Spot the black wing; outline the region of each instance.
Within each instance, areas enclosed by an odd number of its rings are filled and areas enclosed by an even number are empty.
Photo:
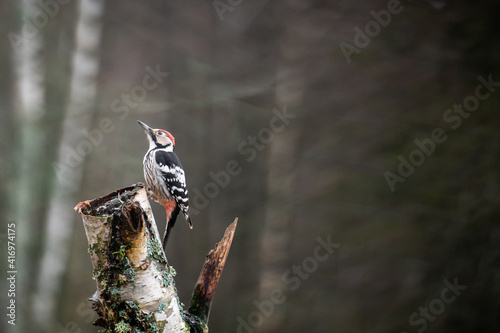
[[[181,162],[175,153],[158,150],[155,156],[156,161],[159,166],[168,191],[177,203],[180,209],[184,214],[189,225],[193,227],[188,214],[189,203],[188,196],[188,191],[186,186],[185,175]]]

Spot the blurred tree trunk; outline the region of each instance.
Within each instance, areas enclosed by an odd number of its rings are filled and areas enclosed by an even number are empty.
[[[45,92],[44,79],[45,67],[42,56],[43,40],[41,31],[36,28],[30,28],[24,21],[18,20],[19,28],[16,32],[9,32],[8,36],[13,56],[16,75],[16,106],[19,128],[16,162],[17,168],[16,200],[14,206],[15,213],[17,244],[17,264],[19,268],[18,283],[23,301],[29,302],[28,296],[33,286],[32,276],[36,276],[36,250],[34,246],[37,233],[42,224],[38,215],[42,205],[38,198],[42,196],[43,190],[42,185],[44,177],[43,170],[45,134],[42,123],[45,112]],[[37,0],[23,0],[18,5],[21,18],[30,18],[38,11]],[[16,327],[21,332],[25,331],[28,322],[19,320]]]
[[[15,139],[18,136],[14,129],[13,122],[13,111],[12,80],[12,68],[9,55],[5,58],[0,50],[0,72],[3,73],[0,79],[0,96],[0,108],[2,111],[0,117],[0,122],[4,127],[0,134],[0,141],[2,144],[0,151],[2,158],[0,161],[0,168],[2,172],[0,179],[3,185],[0,190],[0,212],[7,212],[4,216],[3,231],[2,237],[7,237],[6,225],[13,221],[18,221],[18,217],[13,210],[13,202],[17,199],[13,193],[16,193],[14,181],[15,181],[15,166],[13,162],[16,158],[15,151],[9,147],[15,146]],[[9,325],[5,319],[0,324],[0,332],[6,332]],[[9,290],[6,278],[0,281],[0,290]],[[3,258],[7,258],[7,246],[4,246],[0,251]],[[3,49],[4,44],[0,44],[0,49]],[[4,19],[0,15],[0,22]],[[2,238],[2,244],[5,244]]]
[[[262,272],[260,282],[260,300],[269,300],[274,289],[284,289],[282,275],[288,268],[293,227],[298,205],[297,196],[299,189],[297,185],[299,147],[300,132],[299,127],[293,125],[293,120],[289,120],[290,124],[285,124],[283,130],[273,133],[273,139],[270,144],[267,185],[268,199],[264,231],[262,236],[261,251]],[[292,27],[287,27],[285,34],[286,38],[281,45],[281,61],[277,70],[276,97],[277,109],[281,112],[296,115],[298,110],[301,106],[303,93],[303,76],[301,68],[295,64],[295,56],[300,53],[300,46],[293,42],[293,37]],[[273,312],[258,329],[259,332],[280,332],[280,325],[284,322],[286,314],[284,308],[276,305]]]
[[[34,306],[34,319],[38,327],[51,331],[52,320],[55,316],[58,295],[65,272],[68,255],[69,242],[72,234],[74,217],[71,208],[74,203],[76,191],[80,188],[85,158],[95,147],[89,138],[81,136],[83,132],[89,130],[96,99],[97,89],[97,77],[99,70],[99,50],[101,34],[101,17],[104,11],[104,2],[95,0],[81,0],[78,7],[79,13],[76,29],[75,48],[73,59],[68,108],[64,117],[63,126],[58,152],[58,162],[54,162],[53,166],[57,179],[47,215],[47,226],[45,232],[45,242],[37,282]]]
[[[0,42],[0,84],[0,123],[2,126],[2,131],[0,131],[0,153],[2,157],[0,160],[0,168],[2,172],[0,179],[3,185],[0,189],[0,212],[7,212],[4,214],[3,233],[7,234],[6,224],[14,221],[18,221],[17,211],[14,211],[18,198],[18,191],[15,184],[16,176],[16,159],[21,158],[16,153],[20,147],[16,142],[20,135],[16,130],[16,114],[14,107],[15,81],[19,78],[15,76],[14,59],[12,55],[13,50],[10,42],[8,38],[2,38]],[[0,31],[8,32],[16,30],[16,21],[12,13],[16,4],[7,2],[0,2]],[[0,322],[0,331],[5,332],[12,327],[5,319]],[[9,290],[8,282],[5,278],[0,280],[0,290]],[[0,254],[3,258],[7,258],[7,246],[3,246],[0,250]]]

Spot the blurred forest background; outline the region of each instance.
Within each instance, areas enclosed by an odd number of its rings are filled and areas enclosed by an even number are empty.
[[[192,1],[2,0],[0,10],[1,222],[1,273],[7,275],[7,223],[16,223],[16,326],[7,324],[8,280],[1,278],[2,332],[98,332],[91,322],[96,318],[87,299],[96,291],[84,228],[73,208],[80,201],[91,199],[143,180],[142,161],[148,145],[137,118],[156,128],[168,129],[176,138],[176,152],[185,166],[195,229],[189,230],[180,216],[169,243],[168,259],[177,271],[176,282],[181,300],[187,305],[206,253],[220,239],[226,226],[237,216],[239,223],[229,258],[216,293],[209,323],[211,332],[500,332],[500,93],[500,3],[496,1],[384,1],[246,0]],[[228,180],[221,175],[231,160],[240,167]],[[152,202],[160,231],[164,228],[164,210]],[[437,127],[445,131],[432,153],[430,138]],[[475,111],[449,111],[462,102]],[[411,158],[416,166],[403,165]],[[330,241],[334,246],[317,248]],[[428,143],[422,149],[415,141]]]

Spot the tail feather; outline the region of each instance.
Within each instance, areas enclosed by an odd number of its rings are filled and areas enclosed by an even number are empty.
[[[179,205],[178,205],[180,208],[190,229],[194,228],[192,222],[188,213],[188,207],[187,202],[185,203],[179,203]]]
[[[169,237],[171,230],[174,226],[179,212],[181,210],[178,208],[176,208],[172,213],[169,220],[168,221],[168,216],[167,214],[167,218],[165,230],[163,240],[163,247],[166,254],[166,247]]]
[[[171,230],[174,226],[178,215],[181,210],[178,204],[175,209],[172,212],[169,220],[169,212],[167,207],[165,207],[167,212],[167,219],[166,226],[163,239],[163,247],[166,254],[166,245],[170,235]],[[183,213],[190,229],[193,229],[193,225],[190,217],[187,213],[183,211]]]

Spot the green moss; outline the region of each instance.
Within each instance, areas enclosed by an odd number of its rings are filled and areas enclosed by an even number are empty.
[[[131,332],[131,326],[127,323],[123,321],[120,321],[119,323],[115,325],[115,332],[120,333],[126,333]]]
[[[89,254],[89,255],[93,255],[95,252],[96,254],[95,250],[97,243],[96,241],[96,243],[89,245],[88,249],[87,250]]]
[[[201,333],[208,332],[208,328],[206,324],[197,316],[192,315],[188,313],[181,309],[181,313],[184,321],[189,325],[190,329],[190,333]]]
[[[126,311],[125,310],[121,310],[117,313],[119,313],[119,317],[122,318],[127,319],[129,318]]]
[[[101,299],[104,303],[102,306],[101,316],[108,316],[101,319],[108,325],[113,325],[112,323],[119,322],[117,315],[121,318],[123,323],[116,331],[131,332],[131,327],[137,327],[131,324],[130,319],[131,319],[130,312],[120,299],[121,295],[121,286],[128,283],[134,282],[134,277],[136,273],[131,264],[127,256],[127,250],[131,248],[133,242],[125,242],[121,236],[119,227],[120,219],[118,215],[114,214],[109,220],[111,229],[110,242],[106,244],[103,242],[96,242],[106,248],[102,249],[96,245],[89,247],[89,253],[93,253],[99,256],[99,264],[94,271],[93,277],[99,281],[101,289]],[[125,323],[129,326],[127,331]],[[132,311],[138,312],[137,309]]]
[[[129,242],[131,243],[123,244],[121,245],[118,251],[114,252],[113,255],[119,255],[120,259],[123,261],[126,255],[126,250],[130,248],[133,243],[134,242]]]
[[[107,220],[110,226],[109,242],[100,241],[88,248],[89,254],[98,256],[99,260],[93,276],[100,283],[101,291],[99,302],[95,304],[101,317],[100,325],[104,327],[103,333],[119,332],[148,333],[159,333],[161,329],[156,326],[155,314],[144,314],[133,301],[125,301],[121,299],[121,286],[135,281],[136,271],[132,266],[126,253],[132,247],[132,242],[126,242],[121,235],[120,226],[121,200],[126,200],[126,195],[122,194],[121,197],[108,204],[107,207],[113,209],[113,213]],[[176,274],[175,269],[168,266],[161,243],[153,236],[151,222],[146,219],[147,247],[147,260],[156,265],[162,272],[163,286],[175,286],[173,278]],[[163,312],[169,307],[167,303],[163,302],[158,305],[158,312]],[[99,213],[98,208],[94,213]]]
[[[101,288],[104,289],[108,288],[107,287],[107,281],[105,280],[101,280],[100,285],[101,283]]]
[[[102,241],[100,237],[96,240],[96,242],[90,245],[89,246],[87,250],[90,256],[94,254],[98,256],[98,257],[102,257],[105,253],[106,251],[105,247],[99,245],[102,245]]]
[[[148,240],[147,245],[147,258],[149,261],[156,260],[156,261],[165,265],[167,264],[167,262],[163,252],[163,249],[161,245],[156,238],[156,237],[151,236]],[[150,227],[149,220],[147,224],[148,225],[147,230],[147,232],[151,235],[152,235]]]
[[[121,294],[120,289],[116,286],[114,286],[110,288],[110,291],[112,295],[119,295]]]
[[[181,312],[185,322],[189,324],[191,333],[200,333],[207,332],[208,328],[206,324],[207,319],[208,321],[209,303],[196,297],[200,294],[199,290],[195,290],[193,293],[190,309],[190,313],[183,311]]]
[[[136,302],[130,301],[125,302],[127,303],[127,307],[133,310],[138,311],[139,311],[139,307],[134,303]]]
[[[173,278],[176,274],[176,273],[175,269],[171,266],[168,266],[167,270],[162,272],[163,286],[167,287],[171,284],[173,283]]]
[[[157,312],[164,312],[166,310],[167,306],[168,305],[164,302],[161,302],[159,305]]]
[[[136,273],[135,270],[131,267],[124,271],[124,274],[128,282],[135,282],[134,275],[135,277]]]
[[[110,318],[105,318],[107,323],[110,324],[106,329],[98,332],[105,333],[117,332],[152,333],[159,333],[160,331],[156,325],[154,316],[150,314],[144,314],[133,301],[122,301],[114,304],[115,310],[113,314],[109,314]],[[116,325],[112,323],[117,322]],[[113,317],[117,315],[117,318]]]

